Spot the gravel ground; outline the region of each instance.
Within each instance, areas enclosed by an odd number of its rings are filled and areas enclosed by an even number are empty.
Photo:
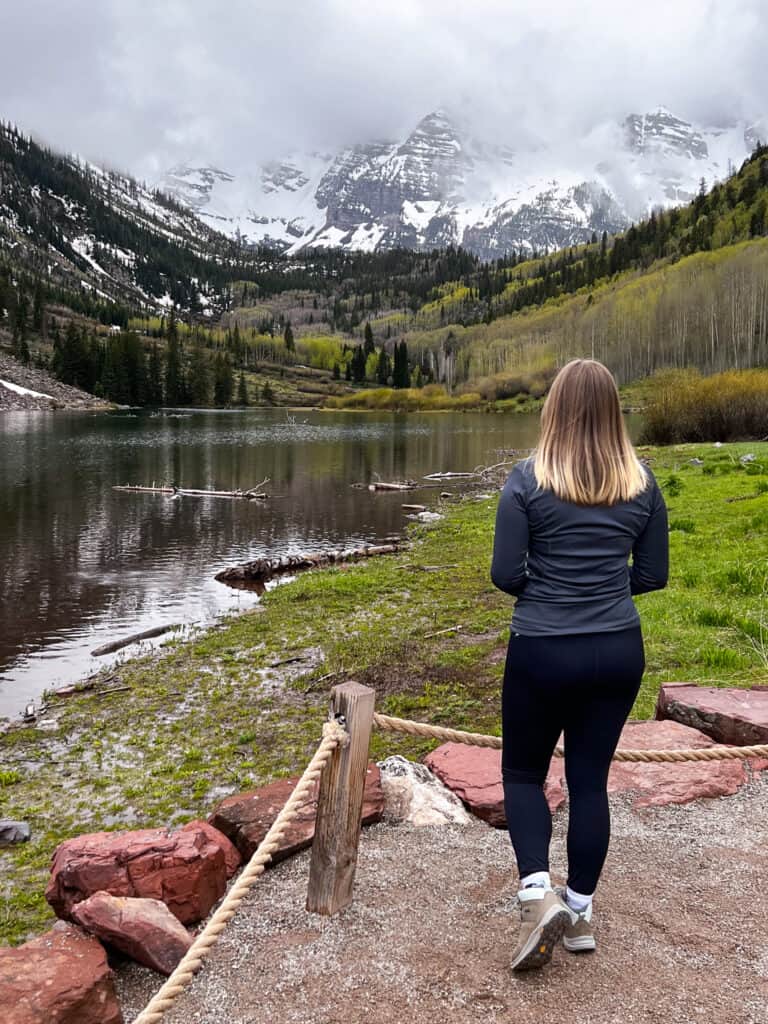
[[[476,1022],[534,1024],[564,1021],[597,1024],[768,1024],[768,777],[755,780],[732,797],[633,813],[625,796],[613,797],[613,843],[595,906],[598,952],[577,957],[559,949],[549,968],[516,976],[507,967],[516,932],[515,875],[508,836],[475,820],[472,825],[419,828],[381,824],[366,830],[361,841],[354,905],[331,919],[305,912],[309,852],[271,869],[253,890],[192,985],[165,1019],[164,1024],[431,1024]],[[132,964],[118,971],[118,987],[128,1024],[161,984],[155,974]],[[563,880],[565,814],[556,815],[552,865],[555,878]]]

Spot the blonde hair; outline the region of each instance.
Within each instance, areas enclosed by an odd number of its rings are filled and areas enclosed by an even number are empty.
[[[539,488],[552,490],[558,498],[581,505],[611,505],[632,499],[645,489],[650,479],[637,457],[628,435],[621,410],[618,391],[612,374],[602,363],[589,359],[574,359],[563,367],[554,379],[542,411],[540,438],[534,457],[534,472]]]

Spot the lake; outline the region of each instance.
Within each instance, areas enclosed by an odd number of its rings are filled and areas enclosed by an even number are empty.
[[[537,415],[352,413],[257,409],[233,411],[197,411],[185,414],[22,412],[0,415],[0,716],[15,717],[25,703],[49,688],[72,682],[111,661],[89,655],[93,647],[162,624],[202,625],[223,613],[251,607],[259,598],[252,592],[235,590],[213,579],[219,569],[258,557],[376,542],[400,534],[406,521],[401,503],[435,503],[438,489],[374,493],[351,486],[373,480],[421,479],[430,472],[465,471],[501,460],[496,450],[535,444]],[[112,490],[115,484],[173,483],[185,487],[231,489],[252,487],[268,477],[269,502],[129,493]]]

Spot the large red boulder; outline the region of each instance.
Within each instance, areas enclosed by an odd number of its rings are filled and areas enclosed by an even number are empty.
[[[225,892],[227,879],[226,857],[220,841],[211,839],[208,829],[188,827],[175,832],[159,829],[109,833],[103,832],[84,835],[63,842],[54,852],[50,878],[45,895],[58,917],[70,919],[74,905],[99,891],[104,891],[116,896],[152,898],[162,901],[184,925],[203,919]]]
[[[211,825],[232,840],[245,860],[249,860],[289,798],[298,781],[298,777],[279,780],[264,787],[225,798],[215,809],[209,820]],[[311,845],[314,834],[318,785],[317,783],[306,800],[298,809],[298,814],[281,837],[279,849],[272,854],[272,862],[276,863]],[[384,796],[381,785],[379,769],[375,763],[369,761],[365,783],[362,824],[366,825],[380,821],[384,810]]]
[[[699,730],[721,744],[746,746],[768,744],[768,687],[738,688],[722,688],[685,683],[663,684],[657,698],[656,719],[670,719]]]
[[[506,827],[501,769],[501,751],[455,743],[445,743],[426,756],[424,761],[428,768],[451,790],[456,794],[473,814],[497,828]],[[555,811],[564,803],[565,797],[563,789],[563,763],[561,758],[553,758],[545,786],[545,794],[551,810]]]
[[[116,998],[112,973],[108,966],[105,952],[100,943],[71,925],[58,922],[52,930],[16,948],[0,948],[0,1020],[5,1024],[123,1024],[123,1017]]]
[[[608,788],[611,793],[630,791],[636,793],[635,808],[686,803],[702,797],[718,797],[734,794],[747,780],[744,762],[731,760],[713,761],[651,764],[623,762],[613,764],[609,774]],[[701,748],[715,745],[713,740],[693,728],[671,721],[628,722],[623,731],[619,743],[619,748],[651,750]]]
[[[193,943],[193,937],[163,903],[154,899],[123,897],[117,897],[105,892],[99,892],[72,907],[72,916],[87,931],[139,962],[165,975],[170,975]]]

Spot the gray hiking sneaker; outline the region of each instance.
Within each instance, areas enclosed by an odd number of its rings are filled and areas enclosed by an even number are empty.
[[[511,969],[519,971],[542,967],[550,961],[555,947],[559,942],[572,919],[571,913],[561,899],[553,890],[539,887],[532,887],[520,891],[518,895],[521,911],[521,922],[517,945],[513,954]]]
[[[586,952],[593,952],[596,948],[596,943],[592,926],[592,904],[584,912],[577,912],[568,907],[569,921],[563,936],[563,944],[566,950],[573,953]],[[556,891],[561,900],[567,905],[564,889],[558,888]]]

